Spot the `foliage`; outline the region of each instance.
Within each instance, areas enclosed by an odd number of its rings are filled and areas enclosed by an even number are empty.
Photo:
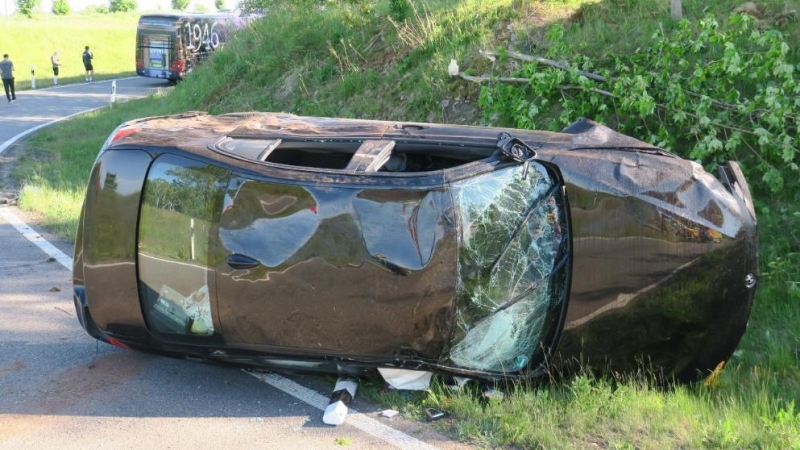
[[[71,11],[70,5],[67,0],[53,0],[52,10],[53,14],[60,16],[68,15]]]
[[[187,9],[190,3],[190,0],[171,0],[171,4],[172,8],[178,10],[183,11]]]
[[[246,13],[257,12],[261,12],[275,8],[279,8],[288,6],[293,7],[299,6],[303,7],[316,6],[322,3],[320,0],[239,0],[238,7],[241,11]]]
[[[412,9],[411,7],[410,0],[390,0],[389,4],[390,6],[390,16],[396,21],[401,22],[405,20],[410,14]]]
[[[598,67],[586,57],[580,56],[571,59],[568,71],[529,64],[522,66],[517,75],[530,79],[530,83],[522,87],[497,84],[486,87],[480,96],[487,119],[496,113],[520,128],[535,128],[547,118],[546,126],[554,131],[581,117],[589,117],[609,124],[619,131],[702,162],[710,169],[730,158],[740,161],[751,177],[756,174],[762,184],[774,192],[782,191],[788,182],[793,190],[800,189],[798,158],[800,143],[797,120],[800,115],[800,102],[793,99],[800,91],[800,82],[793,64],[788,60],[790,47],[785,36],[778,31],[757,29],[751,16],[734,14],[724,28],[711,16],[699,21],[697,29],[684,19],[673,33],[656,32],[652,46],[627,55],[616,55],[610,64]],[[555,26],[548,34],[551,55],[560,56],[563,52],[563,29]],[[605,77],[606,83],[594,81],[581,71],[592,71]]]
[[[16,0],[17,8],[17,12],[25,17],[32,18],[36,11],[40,5],[40,0]]]
[[[127,12],[136,10],[138,7],[136,0],[109,0],[109,12]]]
[[[215,7],[217,10],[221,10],[225,9],[225,0],[215,0],[214,3]]]
[[[93,13],[98,14],[108,14],[109,12],[109,7],[105,5],[89,5],[84,9],[84,13],[89,13],[89,14]]]

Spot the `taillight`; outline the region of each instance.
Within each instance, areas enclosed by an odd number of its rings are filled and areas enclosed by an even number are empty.
[[[104,150],[116,141],[120,139],[130,135],[139,130],[139,126],[131,125],[125,123],[116,128],[109,136],[100,150]]]
[[[112,138],[110,142],[110,144],[120,139],[128,136],[132,134],[137,131],[138,131],[138,127],[132,126],[120,129]]]
[[[110,344],[122,349],[129,350],[130,350],[130,347],[123,343],[113,338],[106,336],[106,341]]]
[[[182,60],[171,61],[170,70],[173,72],[184,72],[185,70],[185,62],[186,61]]]

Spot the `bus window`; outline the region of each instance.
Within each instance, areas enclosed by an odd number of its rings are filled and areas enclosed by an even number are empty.
[[[167,35],[160,34],[158,35],[146,35],[142,36],[142,41],[141,45],[143,57],[143,66],[150,69],[165,70],[169,67],[171,42]]]

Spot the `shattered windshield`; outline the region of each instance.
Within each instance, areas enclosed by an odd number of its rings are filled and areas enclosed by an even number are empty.
[[[525,165],[511,167],[455,183],[454,193],[462,231],[459,249],[459,277],[454,328],[448,359],[458,366],[478,370],[512,372],[527,368],[541,339],[544,324],[552,305],[561,301],[565,291],[552,283],[553,274],[563,266],[568,255],[567,248],[568,230],[566,225],[563,195],[559,185],[543,166],[536,164],[526,169]]]

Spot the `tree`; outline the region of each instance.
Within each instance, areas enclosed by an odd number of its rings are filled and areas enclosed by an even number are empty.
[[[137,10],[138,6],[136,0],[110,0],[109,5],[109,12],[125,12]]]
[[[190,2],[190,0],[171,0],[171,2],[172,8],[177,10],[184,11],[189,6]]]
[[[671,0],[671,15],[673,19],[677,21],[682,19],[682,0]]]
[[[225,0],[215,0],[214,4],[215,4],[216,9],[219,10],[225,9]]]
[[[36,10],[39,6],[40,0],[17,0],[17,9],[18,13],[29,18],[33,17]]]
[[[54,0],[52,7],[53,14],[61,16],[68,15],[71,10],[70,6],[67,0]]]

